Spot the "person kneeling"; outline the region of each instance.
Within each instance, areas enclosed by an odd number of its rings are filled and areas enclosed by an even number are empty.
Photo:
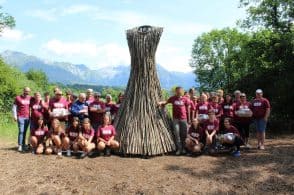
[[[89,156],[93,149],[95,149],[95,145],[93,142],[94,134],[94,130],[91,126],[90,121],[88,118],[85,118],[83,121],[82,127],[78,137],[78,141],[77,145],[73,145],[73,149],[76,150],[79,148],[80,148],[81,148],[83,152],[80,157],[81,158],[85,158],[89,153]],[[78,148],[76,148],[77,146]]]
[[[199,124],[198,119],[194,118],[196,119],[193,119],[191,127],[189,128],[188,135],[185,141],[186,145],[186,148],[193,154],[197,153],[201,153],[201,151],[203,147],[202,138],[203,138],[202,134],[202,130]]]
[[[104,151],[105,149],[105,154],[106,156],[110,156],[111,149],[115,149],[119,148],[119,144],[114,138],[116,134],[116,132],[114,126],[109,123],[111,123],[110,118],[110,116],[106,114],[103,118],[103,125],[100,126],[97,131],[97,143],[98,143],[97,147],[99,151]]]
[[[238,157],[240,156],[240,145],[244,144],[244,143],[237,128],[232,125],[231,123],[231,119],[229,118],[225,118],[224,121],[224,134],[219,136],[220,138],[221,144],[225,146],[232,147],[236,147],[236,149],[232,154],[233,156]]]
[[[79,125],[79,118],[77,117],[73,117],[72,122],[72,123],[66,130],[65,135],[62,140],[63,149],[67,151],[66,155],[69,156],[71,156],[71,149],[73,149],[76,153],[78,149],[78,138],[80,130]]]
[[[32,147],[32,153],[35,154],[41,154],[44,152],[45,146],[45,142],[48,137],[48,128],[44,126],[44,121],[42,116],[40,116],[37,121],[38,125],[37,128],[32,129],[31,134],[30,143]]]
[[[48,140],[46,142],[48,141],[48,146],[45,151],[45,154],[49,155],[53,153],[55,153],[59,156],[62,156],[62,141],[61,141],[64,134],[64,130],[59,120],[57,119],[53,119],[51,123],[50,135]]]

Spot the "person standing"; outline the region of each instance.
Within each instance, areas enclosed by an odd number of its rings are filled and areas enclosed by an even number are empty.
[[[103,124],[103,116],[105,112],[105,103],[100,100],[101,95],[98,91],[97,93],[94,93],[94,100],[89,106],[89,116],[91,123],[91,124],[95,131],[96,132],[99,126]]]
[[[187,121],[190,121],[189,114],[187,117],[187,113],[190,113],[190,101],[184,96],[183,95],[183,88],[181,87],[176,87],[175,91],[176,93],[174,96],[170,97],[167,101],[163,101],[158,103],[160,106],[164,106],[167,104],[171,103],[173,106],[172,110],[173,114],[174,135],[175,135],[176,142],[177,148],[176,155],[184,154],[186,153],[185,146],[185,142],[187,135]],[[188,111],[186,110],[188,107]]]
[[[269,100],[263,97],[263,92],[261,89],[257,89],[256,92],[256,96],[254,100],[252,102],[251,107],[253,114],[255,125],[257,133],[257,137],[258,143],[257,148],[263,150],[265,149],[264,145],[265,139],[265,134],[267,122],[270,115],[270,110],[271,108]]]
[[[70,109],[70,111],[72,115],[72,117],[78,117],[81,123],[84,119],[84,118],[88,118],[88,103],[86,101],[86,94],[84,93],[80,93],[77,101],[75,101],[72,105]]]
[[[13,115],[14,119],[17,123],[18,127],[18,151],[21,152],[25,149],[26,145],[25,147],[26,133],[29,125],[30,117],[30,106],[31,96],[29,96],[30,92],[31,91],[29,87],[25,87],[23,90],[23,94],[18,96],[16,96],[13,106]]]
[[[49,108],[50,120],[57,119],[59,120],[63,129],[65,129],[68,118],[69,113],[68,108],[68,104],[66,100],[62,95],[62,91],[58,90],[55,93],[55,97],[52,98],[49,103]]]

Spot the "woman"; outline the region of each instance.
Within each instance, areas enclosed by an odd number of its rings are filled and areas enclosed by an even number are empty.
[[[64,134],[64,129],[63,129],[59,120],[55,118],[55,119],[52,120],[51,125],[50,133],[50,137],[49,141],[52,142],[48,145],[50,146],[46,148],[45,153],[49,155],[50,154],[55,153],[59,156],[63,155],[62,154],[62,137],[63,137],[65,133]]]
[[[207,94],[206,96],[203,92],[203,94],[201,94],[199,103],[198,103],[196,107],[195,116],[199,121],[201,123],[205,122],[204,121],[208,119],[208,112],[211,108],[211,106],[207,100]]]
[[[78,149],[78,140],[80,129],[79,122],[79,118],[77,117],[73,117],[71,124],[66,130],[65,135],[62,140],[63,149],[67,151],[66,155],[69,156],[71,156],[71,149],[73,149],[76,153]]]
[[[224,102],[221,105],[222,109],[222,113],[220,123],[221,124],[220,129],[221,131],[224,130],[224,125],[223,123],[225,118],[231,118],[231,120],[234,116],[234,106],[231,94],[226,94]]]
[[[30,145],[31,143],[32,149],[32,153],[35,154],[41,154],[44,152],[45,146],[45,142],[48,137],[48,129],[44,124],[44,120],[42,116],[39,116],[37,120],[37,124],[35,127],[31,132]]]
[[[46,126],[47,124],[48,129],[50,129],[50,119],[49,108],[50,96],[49,92],[45,92],[44,95],[44,100],[42,101],[42,105],[44,109],[43,112],[44,122]]]
[[[84,158],[89,154],[91,154],[91,152],[94,148],[95,150],[95,143],[93,142],[94,134],[94,130],[91,126],[90,121],[88,118],[85,118],[82,125],[81,130],[78,137],[78,146],[83,152],[80,157],[80,158]],[[77,149],[76,147],[75,150]]]
[[[222,113],[222,108],[220,104],[217,102],[219,102],[218,98],[219,100],[218,96],[215,95],[211,97],[212,100],[210,104],[211,108],[212,109],[214,110],[216,117],[219,121],[220,121],[220,120]]]
[[[110,150],[119,148],[119,144],[114,138],[116,134],[116,132],[114,126],[110,124],[110,116],[108,115],[104,115],[103,120],[103,125],[101,125],[98,129],[96,136],[97,136],[97,147],[99,151],[101,151],[105,150],[105,154],[106,156],[110,156]]]
[[[218,97],[218,103],[221,104],[224,102],[224,96],[223,98],[224,94],[224,91],[222,89],[218,89],[216,92]]]
[[[115,118],[117,114],[121,104],[124,98],[124,94],[122,93],[121,92],[118,96],[118,101],[117,102],[113,107],[113,120]]]
[[[91,124],[95,131],[97,131],[98,127],[102,124],[103,118],[103,116],[105,112],[105,104],[100,98],[101,94],[98,92],[96,93],[94,93],[94,100],[89,106],[89,116],[91,123]]]
[[[210,147],[214,144],[215,140],[215,136],[219,130],[219,121],[216,119],[214,110],[212,109],[208,111],[208,117],[209,117],[207,121],[205,121],[203,130],[204,128],[205,145],[209,147]]]
[[[40,92],[36,92],[35,94],[34,92],[34,97],[31,99],[30,106],[31,115],[30,120],[30,128],[31,130],[36,129],[36,128],[38,125],[38,119],[39,117],[43,117],[44,111],[44,107],[42,101],[41,95]]]
[[[231,118],[225,118],[224,121],[224,129],[222,143],[225,146],[234,147],[235,145],[236,149],[232,154],[233,156],[238,157],[241,155],[240,152],[240,145],[244,144],[243,143],[243,141],[237,128],[233,126],[231,122]]]
[[[252,119],[252,114],[253,114],[250,108],[251,104],[246,99],[246,95],[247,94],[244,93],[240,94],[240,102],[237,102],[234,107],[234,121],[241,134],[241,136],[244,141],[245,147],[249,149],[251,147],[248,142],[249,140],[249,127],[251,123]]]
[[[186,148],[192,153],[200,153],[203,147],[203,133],[201,128],[197,119],[194,119],[193,118],[191,127],[189,128],[187,137],[185,141],[186,144]]]

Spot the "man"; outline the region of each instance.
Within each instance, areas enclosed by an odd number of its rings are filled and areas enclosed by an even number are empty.
[[[97,131],[98,127],[103,124],[103,116],[106,110],[105,109],[105,103],[100,100],[101,94],[102,93],[96,92],[98,93],[94,93],[94,100],[89,106],[89,117],[91,121],[91,124],[95,131]]]
[[[265,98],[263,96],[263,92],[261,89],[257,89],[256,92],[256,98],[252,101],[251,108],[255,122],[256,129],[257,133],[257,137],[258,143],[257,148],[263,150],[265,149],[264,145],[265,137],[265,132],[267,123],[270,113],[270,105],[269,101]]]
[[[87,89],[86,95],[87,93],[86,97],[86,101],[88,105],[94,101],[93,93],[93,89]]]
[[[30,92],[31,91],[29,87],[25,87],[23,90],[23,94],[18,96],[16,96],[13,106],[13,112],[14,120],[17,121],[19,133],[18,131],[18,151],[21,152],[25,149],[25,146],[26,134],[29,124],[30,118],[29,120],[30,112],[30,107],[31,96],[29,96]]]
[[[88,118],[88,105],[86,101],[86,94],[84,93],[80,93],[77,101],[73,103],[70,110],[72,114],[73,117],[78,117],[81,122],[85,119],[83,118]]]
[[[187,135],[187,121],[190,121],[190,116],[188,115],[187,117],[187,113],[190,113],[190,101],[184,96],[183,95],[183,88],[181,87],[176,87],[175,91],[176,93],[175,95],[171,97],[166,101],[159,102],[158,105],[163,106],[164,106],[170,102],[173,106],[173,122],[175,133],[174,131],[177,147],[176,155],[185,154],[186,152],[184,148],[185,146],[185,142]]]

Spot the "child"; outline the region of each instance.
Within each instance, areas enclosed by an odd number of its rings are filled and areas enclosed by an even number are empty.
[[[197,119],[196,118],[192,120],[192,124],[188,131],[188,135],[185,142],[186,142],[186,147],[190,152],[195,153],[200,153],[202,149],[203,145],[202,140],[203,136],[202,135],[202,130]]]
[[[88,118],[85,118],[82,125],[81,130],[78,137],[78,142],[77,146],[80,148],[81,148],[83,152],[80,157],[81,158],[85,158],[94,148],[95,150],[95,145],[93,142],[94,134],[94,130],[91,126],[90,121]],[[74,150],[76,150],[79,148],[75,148],[76,146],[75,147],[74,145]]]
[[[224,121],[224,138],[222,142],[223,145],[232,147],[236,146],[237,149],[232,153],[233,156],[238,157],[241,155],[240,152],[240,145],[244,144],[239,132],[238,129],[231,124],[231,118],[225,118]]]
[[[105,154],[106,156],[110,156],[110,149],[115,149],[119,148],[119,144],[115,139],[114,141],[114,137],[116,134],[115,128],[110,123],[110,116],[108,115],[104,115],[103,120],[103,125],[100,126],[97,131],[97,147],[99,151],[101,151],[105,150]]]
[[[80,130],[79,125],[79,118],[77,117],[73,117],[72,119],[72,123],[66,130],[64,138],[62,140],[63,149],[67,151],[66,155],[69,156],[71,156],[71,148],[75,151],[73,152],[77,152],[78,148],[77,143],[78,145],[78,138]]]
[[[45,153],[49,155],[49,154],[56,153],[57,153],[58,156],[61,156],[62,154],[62,138],[64,135],[65,134],[60,122],[58,119],[54,118],[51,123],[50,137],[50,141],[53,143],[49,145],[52,147],[47,147],[45,151]]]
[[[37,120],[37,127],[33,129],[32,128],[30,141],[32,148],[32,153],[41,154],[44,152],[45,146],[45,142],[48,136],[48,129],[45,125],[44,127],[44,120],[42,116],[39,116]]]
[[[215,136],[219,129],[219,121],[216,119],[214,110],[212,109],[211,108],[208,112],[208,117],[209,117],[207,121],[205,121],[203,130],[204,128],[205,144],[206,146],[210,147],[214,144],[215,138]]]

